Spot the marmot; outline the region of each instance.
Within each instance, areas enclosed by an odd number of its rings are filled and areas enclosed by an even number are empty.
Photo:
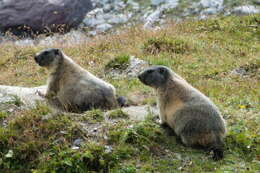
[[[138,77],[142,83],[156,89],[158,105],[160,110],[160,122],[167,125],[174,130],[175,134],[179,137],[181,141],[184,145],[193,147],[198,146],[208,149],[213,152],[213,159],[218,160],[223,158],[223,138],[225,137],[226,131],[225,122],[216,106],[212,102],[210,99],[189,84],[181,77],[165,66],[153,66],[144,70]]]
[[[80,113],[89,110],[93,108],[110,109],[114,108],[118,106],[115,88],[110,84],[98,78],[78,65],[70,58],[63,53],[60,49],[53,49],[46,49],[40,52],[35,55],[35,60],[40,66],[45,67],[50,71],[50,75],[48,79],[48,84],[47,91],[45,97],[50,105],[60,109],[64,111],[71,112]]]

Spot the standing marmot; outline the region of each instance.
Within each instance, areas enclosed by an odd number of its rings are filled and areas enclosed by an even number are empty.
[[[214,154],[213,159],[216,160],[223,158],[223,139],[226,132],[225,123],[218,109],[210,100],[210,99],[189,84],[182,78],[170,69],[164,66],[154,66],[149,68],[148,68],[138,76],[141,82],[156,89],[156,91],[158,98],[158,104],[160,111],[160,119],[162,124],[166,124],[172,128],[177,136],[181,139],[182,143],[187,146],[200,146],[212,150]]]
[[[45,67],[50,71],[50,75],[48,81],[48,86],[47,91],[45,95],[50,105],[54,106],[62,110],[72,112],[82,112],[93,108],[110,109],[118,106],[117,101],[115,93],[115,88],[110,84],[98,78],[78,65],[71,59],[67,56],[59,49],[47,49],[42,51],[35,56],[35,60],[40,66]]]

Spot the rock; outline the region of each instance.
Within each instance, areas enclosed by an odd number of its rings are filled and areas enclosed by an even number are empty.
[[[100,33],[102,33],[107,31],[112,28],[112,25],[107,23],[103,23],[105,24],[101,24],[96,27],[96,31]]]
[[[47,30],[54,32],[60,32],[62,26],[66,31],[73,27],[77,27],[81,23],[85,16],[87,12],[92,9],[92,5],[90,0],[36,0],[38,1],[30,0],[24,0],[20,1],[14,0],[2,0],[0,3],[0,30],[4,32],[10,29],[13,33],[18,35],[24,32],[28,32],[35,31],[43,32]]]
[[[107,153],[111,153],[113,149],[113,147],[111,146],[105,145],[105,152]]]
[[[126,74],[130,77],[137,77],[138,74],[148,66],[148,63],[145,61],[137,58],[133,56],[130,57],[130,61],[129,65],[125,71]]]
[[[223,5],[224,0],[201,0],[200,3],[204,8],[221,8]]]
[[[77,139],[73,142],[73,146],[78,147],[80,147],[83,141],[83,140],[79,138]]]
[[[167,0],[163,1],[160,1],[159,5],[160,4],[163,4],[157,8],[155,8],[157,9],[148,15],[145,15],[144,20],[145,21],[144,28],[148,29],[153,28],[153,25],[157,22],[161,24],[162,22],[163,24],[163,19],[161,18],[166,16],[164,15],[163,15],[166,10],[172,9],[176,7],[177,7],[178,3],[178,0]],[[155,1],[158,2],[159,2],[159,1]]]
[[[236,7],[232,10],[231,9],[231,13],[238,15],[242,15],[255,14],[260,12],[260,10],[254,6],[252,5],[246,5],[242,6]]]
[[[106,21],[102,18],[85,18],[83,22],[84,22],[85,25],[90,27],[94,27],[98,25],[102,24]]]
[[[241,67],[240,67],[238,68],[237,68],[231,71],[230,74],[233,75],[245,76],[247,73],[245,69]]]
[[[126,69],[122,71],[123,70],[117,69],[111,69],[111,71],[108,71],[109,75],[115,78],[123,78],[127,77],[128,78],[132,78],[137,77],[137,75],[149,65],[148,62],[145,61],[137,58],[133,56],[131,56],[129,60],[129,63]]]
[[[166,2],[164,1],[166,0],[151,0],[151,5],[152,5],[156,6],[161,4]]]
[[[127,4],[131,6],[133,10],[137,10],[136,11],[140,9],[140,5],[136,2],[135,2],[132,0],[128,0],[127,3]]]
[[[147,116],[152,115],[154,116],[159,115],[159,111],[158,111],[157,107],[153,107],[146,105],[142,105],[144,106],[132,106],[124,108],[122,108],[122,111],[127,114],[129,115],[129,119],[132,120],[140,121],[145,120]]]
[[[0,85],[0,96],[5,96],[0,98],[0,105],[7,104],[19,104],[20,101],[23,108],[29,108],[34,107],[37,101],[43,102],[44,100],[41,96],[37,95],[37,91],[42,92],[40,93],[45,93],[47,87],[46,86],[42,86],[33,88],[29,88],[13,86],[8,86]]]
[[[127,97],[129,104],[134,105],[138,105],[142,104],[147,97],[148,96],[141,93],[143,92],[137,91],[133,92],[132,92],[127,95]]]
[[[160,9],[159,9],[155,11],[148,16],[145,20],[144,28],[145,28],[147,29],[152,27],[155,22],[158,22],[162,14],[162,10]]]
[[[108,23],[113,24],[126,23],[128,21],[128,17],[126,15],[120,14],[118,15],[112,16],[110,17],[112,18],[108,19]]]
[[[257,5],[260,5],[260,0],[254,0],[253,3]]]

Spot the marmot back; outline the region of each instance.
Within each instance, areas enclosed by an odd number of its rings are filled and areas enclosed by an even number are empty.
[[[214,153],[213,159],[216,160],[223,158],[223,138],[225,137],[226,131],[225,123],[218,109],[210,99],[186,82],[185,80],[168,68],[164,66],[153,66],[143,71],[139,76],[140,81],[146,85],[153,87],[156,91],[158,99],[158,104],[160,111],[160,120],[162,124],[166,124],[173,129],[175,133],[181,140],[184,145],[189,146],[200,146],[212,150]]]

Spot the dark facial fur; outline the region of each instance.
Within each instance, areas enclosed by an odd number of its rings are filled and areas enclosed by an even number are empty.
[[[46,67],[50,65],[51,65],[51,63],[55,60],[53,59],[60,57],[57,55],[61,55],[59,54],[61,53],[59,49],[56,49],[52,48],[50,49],[46,49],[35,55],[34,60],[35,58],[36,63],[40,65],[40,66],[44,66]]]
[[[157,88],[165,85],[170,75],[170,72],[168,68],[164,66],[153,66],[146,69],[139,75],[138,76],[139,80],[144,84],[152,87]]]

